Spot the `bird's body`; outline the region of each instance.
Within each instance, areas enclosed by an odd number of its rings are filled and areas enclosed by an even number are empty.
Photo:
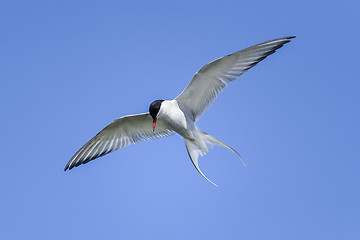
[[[189,139],[194,139],[194,133],[195,129],[197,129],[193,121],[190,120],[188,116],[186,116],[186,113],[182,111],[179,107],[177,100],[166,100],[161,103],[161,108],[158,113],[157,117],[158,119],[162,119],[169,127],[171,129],[183,137]]]
[[[201,175],[211,182],[201,171],[198,165],[198,157],[205,155],[208,151],[210,146],[215,145],[221,146],[226,148],[237,154],[242,161],[241,156],[233,149],[210,135],[198,129],[195,124],[204,112],[216,98],[219,93],[232,81],[236,79],[245,72],[289,41],[292,37],[286,37],[277,39],[259,44],[218,59],[202,67],[195,75],[190,83],[182,93],[173,100],[156,100],[150,105],[149,112],[141,114],[125,116],[115,120],[106,127],[80,149],[70,160],[66,166],[65,170],[81,165],[106,154],[133,143],[143,140],[168,136],[177,133],[183,137],[189,155],[194,165]]]

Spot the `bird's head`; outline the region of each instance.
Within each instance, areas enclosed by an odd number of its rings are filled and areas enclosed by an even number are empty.
[[[153,131],[155,131],[156,124],[158,112],[159,112],[161,105],[164,100],[156,100],[152,102],[149,108],[149,112],[150,114],[153,119]]]

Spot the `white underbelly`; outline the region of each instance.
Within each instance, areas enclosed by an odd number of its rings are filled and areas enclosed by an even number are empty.
[[[163,119],[167,124],[170,127],[176,132],[183,137],[191,140],[195,138],[194,133],[196,131],[196,127],[194,123],[188,118],[186,116],[184,113],[179,107],[176,100],[173,100],[169,101],[164,101],[162,104],[162,108],[157,117]]]

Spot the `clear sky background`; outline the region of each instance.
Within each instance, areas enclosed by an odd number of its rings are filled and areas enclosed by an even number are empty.
[[[360,8],[359,1],[291,1],[287,0],[215,1],[0,1],[0,46],[1,114],[0,239],[315,239],[360,239],[360,195],[359,191],[360,149],[359,76]],[[216,147],[199,161],[201,170],[220,187],[211,186],[193,167],[180,136],[176,136],[135,144],[67,172],[62,171],[70,158],[83,144],[114,119],[127,114],[146,112],[154,99],[172,99],[184,89],[198,69],[212,60],[264,41],[296,34],[295,39],[229,85],[198,123],[200,128],[230,145],[244,157],[247,167],[230,151]]]

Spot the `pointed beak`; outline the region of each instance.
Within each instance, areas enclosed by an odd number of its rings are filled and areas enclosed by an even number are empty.
[[[157,118],[155,117],[153,120],[153,132],[155,132],[155,130]]]

